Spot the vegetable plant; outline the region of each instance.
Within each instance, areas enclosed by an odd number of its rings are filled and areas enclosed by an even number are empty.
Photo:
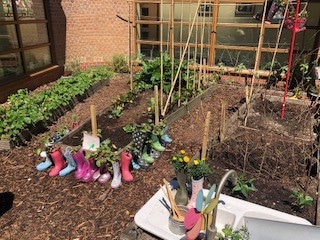
[[[243,196],[243,197],[248,198],[249,192],[252,191],[256,191],[254,184],[255,179],[254,178],[246,179],[245,175],[243,174],[239,176],[234,187],[232,189],[232,193],[238,193]]]
[[[226,226],[222,229],[222,233],[218,233],[217,236],[219,240],[248,240],[250,239],[250,235],[248,230],[247,228],[243,226],[239,229],[233,230],[230,225],[224,225]]]
[[[288,197],[293,199],[293,203],[292,201],[293,206],[298,207],[300,209],[302,209],[306,207],[307,206],[312,206],[313,202],[313,198],[302,191],[300,190],[294,189],[291,191],[291,195]]]

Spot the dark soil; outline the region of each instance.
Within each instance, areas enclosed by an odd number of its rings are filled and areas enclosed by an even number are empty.
[[[158,189],[163,178],[172,179],[175,175],[169,159],[173,152],[185,149],[191,156],[197,154],[201,148],[205,118],[208,111],[211,111],[210,138],[208,161],[213,165],[214,173],[206,179],[206,187],[214,183],[218,183],[226,170],[231,168],[237,170],[239,174],[243,172],[249,178],[255,178],[256,193],[251,191],[247,200],[304,218],[315,224],[316,202],[300,211],[293,209],[289,197],[291,189],[295,188],[304,190],[316,200],[317,194],[317,182],[309,167],[313,165],[312,151],[313,153],[312,135],[309,130],[311,116],[306,105],[288,104],[285,121],[279,118],[279,103],[263,102],[254,106],[249,118],[247,127],[241,127],[238,118],[229,125],[226,139],[222,142],[216,141],[219,131],[222,100],[226,102],[226,120],[236,114],[243,102],[244,90],[243,86],[218,84],[210,97],[203,100],[202,104],[187,115],[170,125],[170,135],[173,139],[172,143],[167,145],[166,150],[156,162],[146,170],[132,171],[135,181],[128,183],[124,182],[119,189],[110,189],[110,182],[104,185],[95,182],[83,183],[76,180],[72,174],[62,177],[49,177],[47,172],[39,172],[34,167],[43,160],[36,154],[36,148],[43,148],[43,134],[33,138],[26,147],[17,147],[10,151],[0,152],[0,203],[5,202],[0,211],[0,239],[10,239],[14,240],[33,239],[118,239],[122,232],[133,220],[135,214]],[[81,130],[90,130],[90,105],[95,104],[98,114],[98,127],[120,148],[130,141],[130,137],[119,130],[122,124],[138,123],[145,118],[146,104],[141,99],[148,99],[140,96],[140,102],[136,101],[126,110],[120,119],[114,120],[102,116],[111,104],[112,100],[129,90],[128,75],[119,75],[110,81],[110,85],[104,87],[58,120],[48,132],[51,136],[63,126],[72,126],[72,116],[76,116],[82,124]],[[64,141],[72,144],[78,144],[81,135],[74,134],[72,138]],[[226,187],[223,192],[231,195],[231,190]]]

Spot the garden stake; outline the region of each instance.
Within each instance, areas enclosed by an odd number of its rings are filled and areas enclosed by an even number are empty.
[[[97,127],[96,112],[95,105],[91,105],[90,108],[91,118],[92,134],[93,136],[97,137],[98,134]]]
[[[157,126],[159,123],[159,99],[158,86],[156,85],[154,86],[154,90],[155,106],[155,125]]]
[[[220,130],[220,142],[223,142],[225,138],[225,131],[226,131],[225,127],[226,109],[226,102],[224,101],[222,101],[221,106],[221,113]]]
[[[208,136],[210,121],[211,116],[211,112],[209,111],[208,110],[205,122],[205,124],[203,138],[202,145],[201,156],[201,160],[206,159],[207,148]]]
[[[176,83],[179,73],[181,69],[184,58],[185,53],[188,48],[190,40],[192,34],[192,30],[194,26],[195,22],[198,12],[200,6],[201,0],[198,0],[198,2],[197,6],[193,20],[191,27],[191,31],[189,31],[188,39],[187,40],[186,45],[184,48],[184,49],[179,65],[178,69],[173,82],[169,93],[168,98],[165,105],[163,110],[162,114],[164,117],[173,92],[175,83]]]

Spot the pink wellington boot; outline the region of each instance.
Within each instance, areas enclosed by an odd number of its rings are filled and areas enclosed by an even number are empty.
[[[52,177],[57,176],[62,169],[65,168],[66,164],[66,163],[63,156],[61,149],[61,147],[55,147],[57,148],[53,148],[50,154],[52,159],[54,163],[54,167],[50,170],[49,175],[50,176]]]
[[[84,153],[82,149],[81,149],[73,155],[73,157],[76,163],[77,167],[75,173],[75,177],[76,179],[80,179],[85,176],[87,172],[90,167],[90,165],[89,161],[85,158]]]
[[[121,171],[123,180],[127,182],[133,181],[133,176],[130,172],[130,167],[131,163],[132,155],[131,153],[125,150],[124,149],[121,153]]]
[[[98,169],[94,160],[93,159],[89,159],[89,168],[87,170],[86,174],[81,179],[81,181],[85,182],[89,182],[93,180],[93,177],[96,171],[97,173]]]
[[[200,180],[194,180],[192,177],[192,194],[187,206],[190,210],[190,208],[195,208],[196,199],[199,191],[202,189],[203,189],[204,179],[205,178],[198,179]]]

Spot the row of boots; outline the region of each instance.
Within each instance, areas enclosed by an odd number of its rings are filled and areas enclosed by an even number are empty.
[[[49,153],[49,154],[45,151],[41,152],[40,156],[45,159],[35,167],[39,171],[43,171],[47,170],[52,166],[49,172],[49,176],[53,177],[56,176],[65,176],[70,173],[74,171],[74,175],[77,180],[84,182],[97,181],[102,184],[108,182],[112,177],[111,186],[113,188],[118,188],[121,184],[121,179],[127,182],[133,181],[133,176],[130,171],[131,165],[133,161],[131,153],[125,150],[122,151],[120,155],[120,161],[112,163],[112,176],[108,170],[105,164],[98,168],[94,159],[87,159],[85,156],[85,152],[81,149],[72,155],[71,152],[71,148],[67,147],[64,151],[59,147],[53,147]]]

